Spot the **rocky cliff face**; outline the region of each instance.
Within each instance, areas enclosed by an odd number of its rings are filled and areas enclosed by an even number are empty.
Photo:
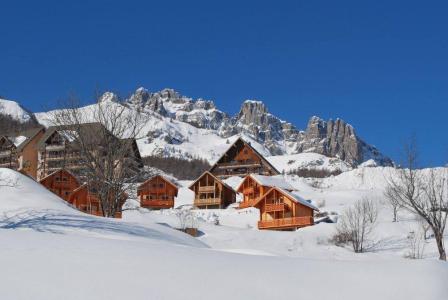
[[[314,116],[309,121],[306,130],[300,134],[296,151],[299,153],[304,152],[310,152],[319,153],[331,157],[337,157],[347,162],[353,166],[358,165],[368,160],[372,159],[380,165],[391,165],[392,161],[383,155],[373,146],[367,144],[357,136],[354,129],[351,125],[340,119],[325,121],[318,117]]]
[[[300,131],[293,125],[278,118],[270,113],[264,103],[260,101],[246,100],[242,105],[238,114],[231,118],[225,113],[217,109],[213,101],[201,99],[194,100],[184,96],[171,89],[165,89],[159,92],[151,93],[140,87],[126,102],[130,105],[141,109],[155,112],[163,116],[187,123],[196,127],[214,130],[223,138],[227,138],[236,134],[243,134],[250,137],[265,146],[272,155],[293,154],[305,152],[319,153],[331,157],[337,157],[347,162],[352,166],[356,166],[368,160],[373,160],[379,165],[391,165],[392,161],[383,155],[373,146],[369,145],[357,136],[353,127],[340,119],[325,121],[317,117],[311,118],[305,131]]]

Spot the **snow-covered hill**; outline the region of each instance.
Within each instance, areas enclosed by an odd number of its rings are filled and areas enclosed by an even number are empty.
[[[47,300],[60,299],[171,299],[277,299],[281,290],[281,297],[292,298],[359,299],[381,299],[408,300],[422,294],[426,300],[445,300],[448,294],[445,282],[448,275],[448,264],[436,261],[431,239],[428,244],[425,259],[418,261],[402,258],[407,246],[406,235],[416,224],[407,214],[401,214],[399,223],[391,223],[389,213],[382,207],[376,238],[380,241],[375,249],[363,254],[355,254],[349,249],[332,245],[328,240],[334,230],[334,224],[320,224],[293,232],[261,231],[254,229],[258,213],[253,209],[237,210],[231,209],[198,211],[200,238],[193,238],[172,228],[179,224],[173,210],[154,212],[144,209],[125,211],[122,220],[111,220],[86,215],[76,211],[35,182],[14,171],[0,169],[0,178],[18,179],[18,187],[0,187],[0,238],[4,247],[0,247],[0,262],[3,271],[0,275],[1,299],[43,299]],[[320,209],[339,211],[365,194],[380,195],[382,183],[379,178],[391,173],[389,168],[367,168],[347,172],[338,176],[321,180],[320,188],[308,180],[289,175],[286,179],[303,193],[305,197],[324,197],[327,203]],[[212,225],[211,214],[219,217],[221,226]],[[189,197],[182,187],[179,198]],[[378,186],[371,184],[372,179],[380,182]],[[178,199],[185,203],[189,199]]]
[[[16,102],[10,100],[0,99],[0,114],[9,116],[15,120],[20,121],[18,122],[24,123],[30,121],[32,118],[32,113],[29,112],[21,106]]]

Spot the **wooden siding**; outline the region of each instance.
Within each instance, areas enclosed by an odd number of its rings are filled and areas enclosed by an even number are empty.
[[[161,176],[156,176],[148,180],[138,187],[137,194],[139,198],[141,207],[153,209],[163,209],[170,208],[174,207],[174,201],[176,196],[177,198],[178,191],[177,187],[171,182],[165,178]]]
[[[60,170],[51,174],[40,181],[40,183],[44,186],[49,190],[56,194],[64,200],[69,201],[71,195],[73,191],[79,187],[80,185],[76,177],[75,177],[69,172],[65,170]]]
[[[194,192],[195,196],[194,201],[194,206],[200,209],[224,208],[231,204],[236,202],[236,194],[234,190],[229,187],[220,180],[208,172],[206,172],[200,176],[190,188]]]
[[[314,211],[309,207],[297,202],[284,193],[280,189],[272,188],[263,196],[261,198],[255,206],[260,209],[260,219],[258,223],[258,228],[261,229],[284,230],[293,230],[302,227],[309,226],[314,224]]]
[[[280,174],[265,158],[247,143],[243,139],[239,138],[223,155],[210,170],[210,172],[221,179],[233,176],[239,176],[243,177],[252,173],[270,176]]]
[[[270,187],[260,185],[250,176],[246,176],[242,183],[239,187],[238,192],[242,193],[243,195],[243,201],[239,203],[239,208],[242,209],[244,208],[253,207],[260,197],[264,195],[264,193],[268,191]]]

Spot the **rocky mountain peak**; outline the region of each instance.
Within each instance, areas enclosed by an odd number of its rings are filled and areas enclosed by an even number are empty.
[[[373,146],[367,144],[361,139],[357,135],[352,125],[348,124],[342,119],[331,120],[325,121],[318,117],[314,116],[309,119],[308,125],[305,131],[301,133],[297,150],[299,152],[312,152],[321,154],[332,157],[337,157],[347,162],[353,166],[356,166],[370,159],[374,160],[381,165],[392,165],[392,161],[388,158],[384,156]]]
[[[113,102],[118,102],[118,96],[114,93],[110,92],[106,92],[98,99],[98,103]]]

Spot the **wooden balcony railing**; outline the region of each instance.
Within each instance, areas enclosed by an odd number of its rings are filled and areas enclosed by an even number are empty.
[[[257,199],[250,199],[248,200],[247,200],[240,202],[239,207],[241,209],[251,207],[253,207],[256,202]]]
[[[252,185],[251,187],[247,187],[243,189],[243,194],[250,194],[254,193],[254,188]]]
[[[289,218],[284,218],[280,219],[268,220],[259,221],[258,224],[258,228],[261,229],[280,229],[285,228],[302,227],[312,225],[314,224],[313,219],[312,217],[291,217]]]
[[[257,166],[257,167],[261,166],[261,163],[256,161],[235,161],[231,162],[221,163],[218,165],[218,168],[228,168],[233,167],[237,168],[242,167],[252,167]]]
[[[221,203],[221,198],[211,198],[201,199],[195,198],[194,201],[194,205],[196,206],[213,205],[220,205]]]
[[[200,192],[206,193],[210,193],[214,192],[215,188],[214,186],[200,186],[198,190]]]
[[[171,200],[161,199],[152,199],[148,200],[144,199],[146,200],[141,200],[141,206],[146,207],[169,208],[174,206],[174,200],[170,199]]]
[[[278,203],[274,204],[273,203],[269,204],[266,204],[265,209],[266,212],[269,212],[282,211],[287,208],[284,203]]]

